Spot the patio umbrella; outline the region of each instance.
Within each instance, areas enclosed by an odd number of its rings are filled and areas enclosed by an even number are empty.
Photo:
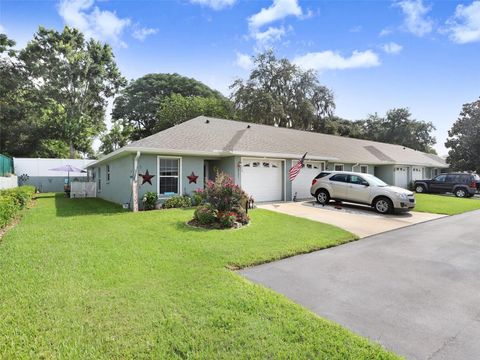
[[[62,166],[50,169],[48,170],[55,171],[67,172],[68,180],[68,185],[70,182],[70,172],[77,173],[83,173],[87,171],[78,168],[71,165],[65,164],[67,165],[62,165]]]

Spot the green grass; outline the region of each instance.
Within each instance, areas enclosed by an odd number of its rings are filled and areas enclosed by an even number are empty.
[[[381,359],[397,358],[393,354],[330,321],[325,320],[264,287],[253,284],[227,269],[226,265],[245,266],[344,243],[354,239],[353,235],[336,227],[262,210],[251,211],[252,225],[241,230],[215,231],[192,229],[184,224],[192,215],[192,210],[170,210],[135,213],[124,212],[117,206],[98,199],[70,200],[57,196],[40,196],[35,207],[25,212],[21,223],[6,234],[0,244],[0,358],[83,358],[96,359],[155,358],[196,358],[201,359],[228,358]]]
[[[480,209],[480,201],[472,198],[458,198],[450,196],[446,196],[429,194],[416,194],[416,206],[414,210],[415,211],[433,213],[449,215],[453,215]]]

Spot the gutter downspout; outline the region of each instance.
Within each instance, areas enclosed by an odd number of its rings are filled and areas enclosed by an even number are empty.
[[[138,164],[138,160],[141,154],[138,150],[134,159],[134,167],[132,181],[132,203],[133,201],[132,208],[133,212],[138,212]]]
[[[356,164],[352,166],[352,172],[356,172],[354,170],[354,168],[359,166],[359,163],[356,163]]]

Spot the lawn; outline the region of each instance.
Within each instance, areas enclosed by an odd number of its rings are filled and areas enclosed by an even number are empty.
[[[5,235],[0,244],[0,358],[160,358],[236,358],[384,359],[397,357],[379,346],[331,322],[317,316],[273,291],[251,283],[230,270],[226,266],[245,266],[344,243],[353,240],[353,235],[335,227],[263,210],[251,211],[252,224],[245,229],[205,231],[190,228],[184,224],[192,215],[192,210],[172,210],[132,213],[123,211],[117,206],[98,199],[73,200],[51,195],[39,197],[35,207],[25,212],[22,221]]]
[[[416,194],[416,206],[414,210],[415,211],[433,213],[449,215],[453,215],[480,209],[480,200],[469,198],[458,198],[450,196],[446,196],[429,194]]]

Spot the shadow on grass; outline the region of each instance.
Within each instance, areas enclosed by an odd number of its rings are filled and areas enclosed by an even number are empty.
[[[56,215],[62,217],[80,216],[89,215],[96,215],[100,214],[105,215],[111,215],[123,213],[127,213],[129,211],[124,209],[119,205],[102,199],[96,198],[74,199],[66,198],[63,193],[58,193],[51,196],[49,195],[38,197],[38,199],[55,197],[55,201]]]

